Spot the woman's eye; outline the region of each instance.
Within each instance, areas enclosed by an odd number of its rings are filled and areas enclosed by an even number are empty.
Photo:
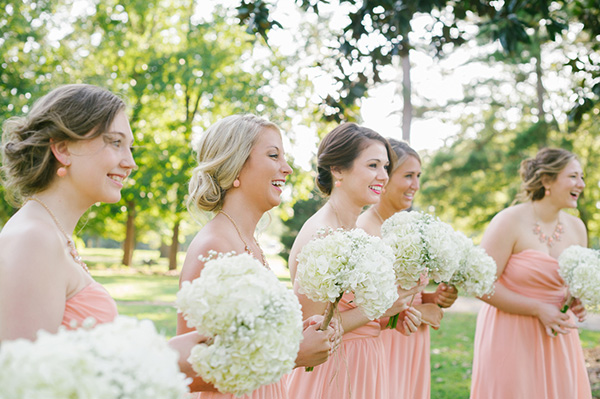
[[[111,141],[111,144],[116,147],[119,148],[121,145],[121,140],[113,140],[115,141]]]
[[[269,157],[276,159],[279,157],[279,154],[270,154]]]

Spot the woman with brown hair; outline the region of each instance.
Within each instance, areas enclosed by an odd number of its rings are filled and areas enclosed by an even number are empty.
[[[355,229],[359,214],[365,206],[377,203],[388,180],[388,170],[393,167],[390,144],[381,136],[372,130],[353,123],[344,123],[328,133],[319,145],[317,186],[323,194],[329,197],[325,205],[305,222],[295,241],[290,254],[289,263],[291,275],[294,281],[298,264],[296,258],[304,246],[322,229]],[[296,369],[289,378],[289,394],[292,399],[324,398],[331,399],[368,399],[388,397],[386,357],[381,341],[377,338],[381,329],[378,320],[369,320],[353,302],[353,294],[344,294],[338,305],[340,322],[344,332],[342,344],[338,351],[339,355],[308,372],[302,369]],[[300,300],[305,317],[323,314],[327,304],[313,301],[298,292],[298,287],[295,283],[295,290]],[[412,293],[399,290],[400,297],[383,317],[397,314],[407,309],[407,303]],[[401,324],[407,323],[413,330],[420,324],[418,312],[412,309],[401,317]]]
[[[581,165],[575,155],[563,149],[544,148],[534,157],[521,162],[522,191],[516,199],[522,202],[501,211],[493,218],[484,234],[481,245],[496,262],[498,279],[493,296],[480,298],[486,302],[478,315],[475,339],[471,399],[506,398],[582,399],[591,398],[591,391],[582,350],[575,324],[575,317],[582,321],[585,317],[585,310],[578,299],[572,304],[570,312],[561,313],[560,309],[565,299],[567,290],[558,274],[558,256],[570,245],[587,246],[587,234],[583,222],[577,217],[563,211],[564,208],[575,209],[585,186]]]
[[[396,329],[386,328],[388,318],[379,319],[383,330],[380,335],[386,355],[389,377],[387,382],[391,398],[429,399],[430,395],[430,337],[429,326],[438,329],[444,312],[440,309],[450,307],[458,297],[456,289],[440,283],[434,293],[418,292],[411,303],[421,314],[422,323],[416,331],[412,331],[407,323],[399,324]],[[421,160],[417,152],[404,142],[387,138],[394,153],[394,167],[390,174],[390,179],[379,202],[361,214],[356,224],[371,235],[381,236],[381,227],[384,221],[396,213],[408,209],[412,206],[414,197],[420,188]]]

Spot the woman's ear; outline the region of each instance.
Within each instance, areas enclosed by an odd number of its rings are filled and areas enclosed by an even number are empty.
[[[53,154],[59,163],[65,166],[69,166],[71,163],[70,158],[70,154],[67,141],[63,141],[56,143],[51,139],[50,147]]]
[[[331,173],[334,181],[339,181],[343,180],[343,171],[338,167],[331,167],[330,170]]]
[[[548,189],[551,184],[553,181],[547,174],[543,174],[541,178],[541,182],[545,189]]]

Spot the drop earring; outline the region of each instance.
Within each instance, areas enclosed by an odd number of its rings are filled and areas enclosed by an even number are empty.
[[[233,185],[233,187],[237,188],[240,187],[240,183],[239,179],[235,179],[237,180],[234,180]]]
[[[549,196],[550,194],[550,190],[551,189],[547,188],[545,190],[545,196]]]
[[[337,182],[336,180],[334,184],[335,186],[336,187],[340,187],[342,184],[341,180],[337,180]]]

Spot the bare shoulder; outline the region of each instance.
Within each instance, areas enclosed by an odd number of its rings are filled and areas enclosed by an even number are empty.
[[[216,223],[209,223],[198,232],[188,248],[180,277],[180,281],[190,281],[200,276],[205,262],[201,259],[208,257],[212,251],[219,253],[227,253],[237,250],[232,245],[232,237],[231,232]]]
[[[578,217],[563,211],[561,211],[560,216],[561,223],[563,224],[565,231],[570,232],[577,238],[578,245],[587,246],[587,230],[582,220]]]

